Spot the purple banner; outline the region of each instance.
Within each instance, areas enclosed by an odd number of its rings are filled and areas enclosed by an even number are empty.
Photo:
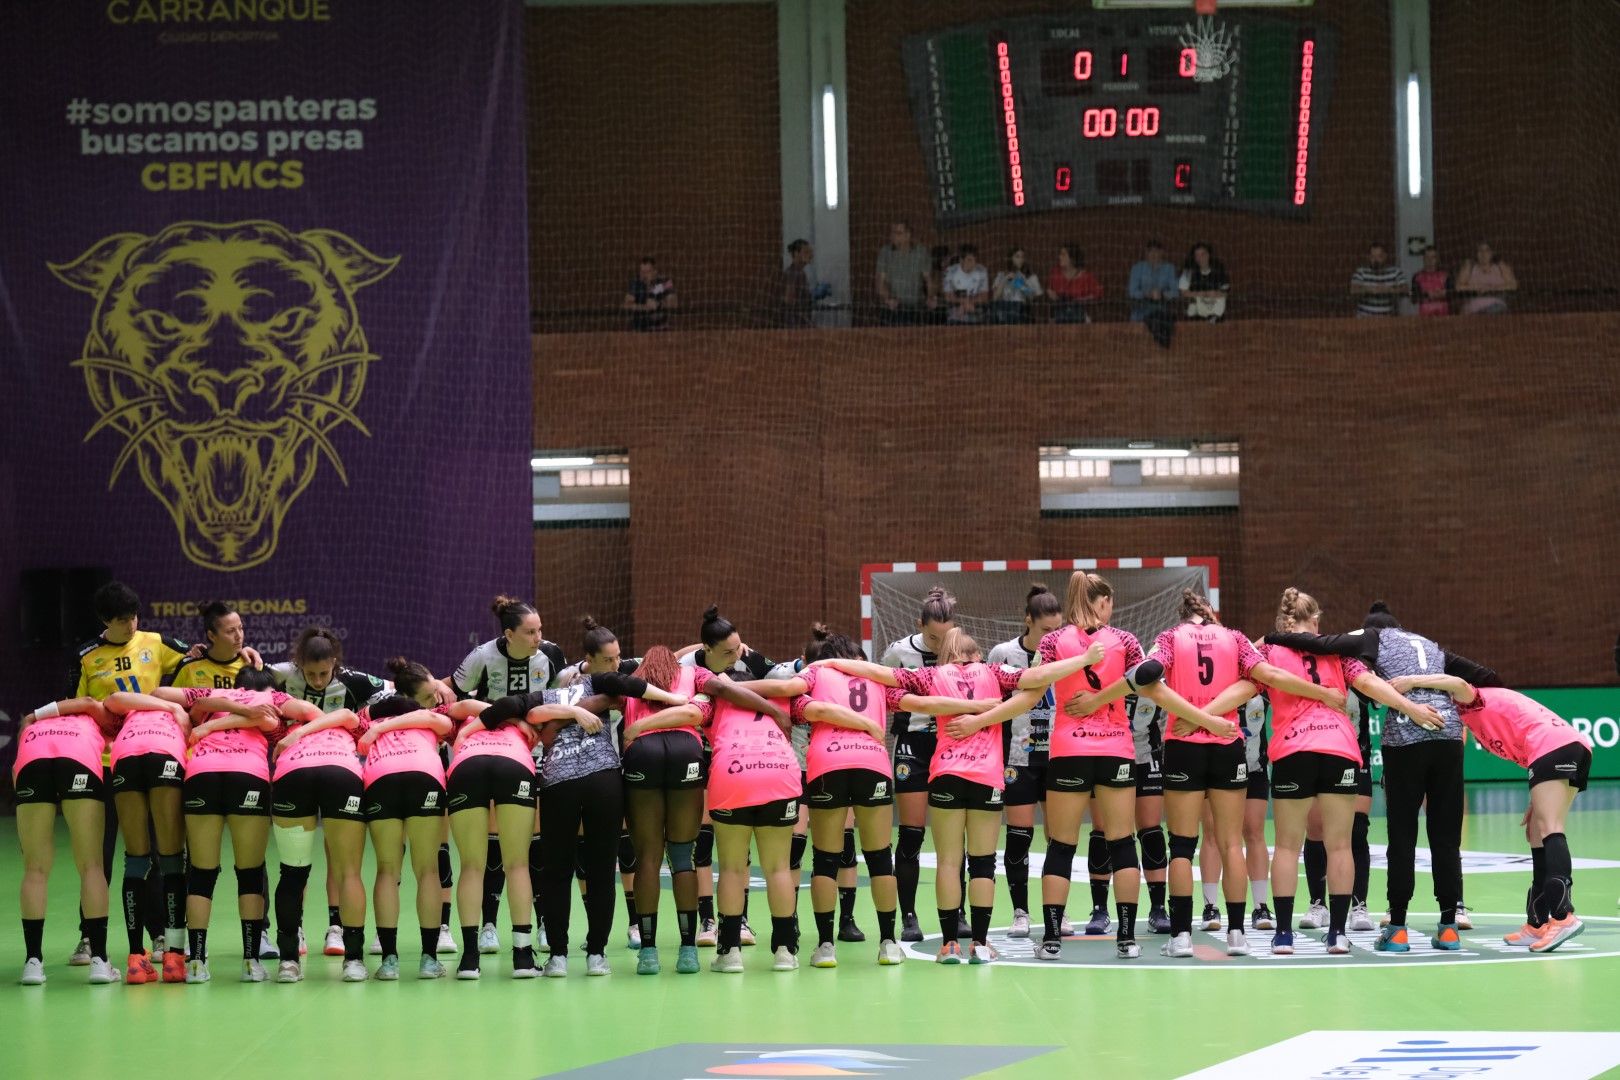
[[[0,546],[0,705],[13,710],[66,687],[62,658],[25,651],[17,636],[20,572],[39,567],[107,566],[142,595],[141,626],[198,641],[197,605],[215,597],[241,605],[249,642],[279,660],[299,628],[318,621],[345,634],[350,664],[378,671],[382,658],[402,651],[446,673],[490,624],[486,601],[495,591],[530,592],[533,562],[529,459],[531,424],[520,0],[7,0],[0,8],[0,356],[4,372]]]

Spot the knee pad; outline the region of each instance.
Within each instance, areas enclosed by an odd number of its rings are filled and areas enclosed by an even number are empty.
[[[237,883],[238,896],[267,895],[267,877],[265,864],[261,864],[255,867],[247,868],[237,868],[235,872]]]
[[[126,852],[124,863],[124,875],[126,879],[143,880],[148,874],[152,865],[152,858],[148,855],[131,855]]]
[[[812,876],[836,879],[840,866],[841,853],[814,849],[812,853]]]
[[[187,891],[188,895],[198,896],[208,900],[212,900],[220,871],[218,867],[208,868],[201,868],[194,865],[190,869],[188,878]]]
[[[1030,847],[1033,840],[1033,828],[1009,826],[1007,830],[1007,838],[1004,857],[1006,867],[1028,866]]]
[[[619,839],[617,857],[620,874],[627,874],[634,873],[637,867],[637,854],[629,831],[621,831]]]
[[[1164,829],[1156,826],[1138,831],[1137,836],[1141,853],[1142,867],[1147,870],[1159,870],[1167,867],[1169,859]]]
[[[158,855],[158,864],[160,873],[165,876],[183,873],[185,868],[183,856],[177,854],[173,855]]]
[[[1113,872],[1118,873],[1127,869],[1135,869],[1139,866],[1135,841],[1133,836],[1128,835],[1119,839],[1107,841],[1109,856]]]
[[[446,843],[439,846],[437,859],[438,865],[439,883],[442,889],[449,889],[453,887],[453,873],[449,845]]]
[[[691,864],[688,868],[707,868],[713,865],[714,830],[712,825],[701,825],[692,851]]]
[[[491,833],[487,836],[485,873],[504,871],[503,856],[499,836]]]
[[[1109,851],[1106,839],[1101,830],[1092,830],[1089,835],[1088,842],[1088,856],[1087,861],[1088,871],[1091,876],[1100,876],[1107,875],[1110,871]]]
[[[672,874],[691,872],[698,866],[709,864],[698,862],[694,856],[694,849],[702,844],[701,832],[698,841],[674,842],[666,842],[666,848],[670,870]]]
[[[790,840],[790,869],[796,872],[802,868],[803,854],[808,844],[808,836],[801,834],[795,834]]]
[[[847,827],[844,831],[844,841],[842,850],[840,854],[839,865],[841,869],[853,869],[856,865],[856,845],[855,830]]]
[[[1162,679],[1164,672],[1163,664],[1156,660],[1148,659],[1140,663],[1128,673],[1126,677],[1129,684],[1134,691],[1146,686],[1150,686],[1158,682]]]
[[[995,868],[996,856],[992,853],[988,854],[976,855],[971,854],[966,857],[969,879],[993,879],[995,875]]]
[[[537,881],[542,870],[543,860],[543,843],[541,835],[535,834],[531,836],[528,852],[528,863],[532,877],[531,881]]]
[[[1184,836],[1172,834],[1169,840],[1169,850],[1171,860],[1180,859],[1192,860],[1195,856],[1198,843],[1198,836]]]
[[[1042,872],[1042,876],[1055,876],[1067,880],[1072,876],[1074,858],[1077,852],[1076,845],[1049,839]]]
[[[587,872],[583,860],[582,852],[576,852],[574,863],[574,875],[577,880],[582,883],[587,880]]]
[[[282,866],[301,866],[306,867],[311,866],[316,836],[316,832],[296,827],[284,827],[279,825],[274,827],[276,846],[279,861]]]
[[[895,853],[897,862],[902,863],[914,863],[918,861],[926,833],[925,828],[918,826],[906,826],[902,825],[899,830],[899,838]]]
[[[888,846],[880,849],[864,850],[862,854],[865,860],[869,878],[890,876],[894,875],[894,862],[891,850]]]

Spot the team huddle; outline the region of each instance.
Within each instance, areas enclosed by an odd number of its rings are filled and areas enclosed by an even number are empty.
[[[1298,928],[1322,931],[1327,955],[1350,954],[1348,930],[1369,931],[1370,701],[1389,707],[1382,743],[1388,834],[1388,913],[1374,949],[1407,952],[1419,812],[1425,813],[1439,920],[1430,947],[1458,951],[1468,923],[1461,868],[1464,733],[1529,771],[1526,834],[1534,860],[1524,925],[1504,941],[1548,953],[1579,933],[1564,820],[1591,767],[1591,742],[1544,706],[1500,685],[1495,673],[1401,627],[1381,602],[1351,634],[1320,636],[1318,603],[1292,587],[1281,595],[1274,632],[1258,642],[1223,624],[1203,596],[1185,589],[1178,620],[1147,649],[1113,621],[1113,588],[1098,575],[1077,570],[1061,598],[1038,584],[1027,593],[1024,633],[987,651],[955,624],[955,599],[937,587],[922,601],[916,629],[871,663],[857,643],[818,624],[799,659],[778,665],[750,648],[714,607],[703,614],[698,645],[623,658],[615,634],[586,617],[578,662],[570,665],[530,604],[499,596],[492,607],[501,629],[442,680],[416,660],[391,659],[386,679],[345,667],[338,635],[315,626],[300,634],[287,661],[265,665],[229,604],[203,609],[204,643],[191,647],[139,628],[136,593],[114,582],[95,597],[104,632],[80,649],[76,693],[25,716],[14,773],[22,854],[23,985],[44,985],[44,926],[57,812],[66,820],[79,881],[79,944],[72,957],[94,984],[209,981],[209,923],[226,831],[232,841],[244,982],[303,980],[303,913],[318,835],[325,848],[328,926],[322,951],[341,958],[344,982],[399,979],[400,879],[415,879],[420,976],[474,978],[484,956],[500,952],[499,904],[508,902],[512,978],[568,975],[573,888],[583,895],[586,974],[610,975],[609,942],[621,892],[638,975],[659,975],[659,891],[667,868],[677,924],[676,973],[699,973],[699,948],[713,947],[712,971],[738,974],[755,936],[746,916],[754,860],[766,884],[773,969],[800,967],[799,886],[808,849],[816,943],[810,966],[837,967],[839,944],[867,940],[855,919],[857,853],[867,869],[881,965],[899,965],[924,934],[915,908],[923,844],[932,832],[940,964],[990,964],[998,843],[1013,908],[1008,938],[1040,937],[1036,958],[1058,961],[1075,929],[1065,916],[1084,823],[1092,904],[1086,937],[1113,935],[1119,959],[1136,959],[1140,888],[1149,889],[1147,924],[1169,958],[1193,957],[1193,859],[1199,859],[1205,903],[1198,929],[1225,932],[1229,955],[1250,954],[1249,932],[1270,932],[1271,955],[1293,954],[1301,854],[1309,897]],[[121,897],[130,955],[122,970],[108,959],[109,880],[117,838],[125,847]],[[1037,808],[1047,837],[1038,911],[1030,905],[1029,871]],[[273,834],[279,872],[272,894],[265,860]],[[376,867],[369,894],[361,872],[368,838]],[[367,949],[367,901],[377,930]],[[1268,802],[1276,836],[1265,846]]]

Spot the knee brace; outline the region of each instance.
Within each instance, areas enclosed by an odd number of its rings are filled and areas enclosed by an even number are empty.
[[[869,878],[892,876],[894,872],[894,862],[890,847],[885,847],[878,849],[864,850],[862,854],[866,863]]]
[[[906,826],[902,825],[899,830],[899,838],[895,854],[898,863],[914,863],[918,861],[926,833],[925,828],[918,826]]]
[[[213,896],[218,876],[220,872],[219,867],[207,868],[201,868],[194,865],[189,870],[187,889],[188,895],[200,897],[211,901]]]
[[[686,872],[692,872],[698,865],[710,865],[706,863],[699,863],[694,856],[694,849],[701,846],[702,836],[701,831],[698,841],[674,842],[666,842],[666,848],[671,875]]]
[[[966,857],[969,879],[993,879],[995,875],[996,856],[992,853],[988,854],[976,855],[971,854]]]
[[[160,873],[166,876],[183,873],[185,868],[183,856],[178,854],[172,855],[158,855],[158,864]]]
[[[1127,869],[1135,869],[1139,866],[1134,836],[1128,835],[1119,839],[1107,841],[1110,863],[1115,874]]]
[[[528,851],[528,864],[531,874],[531,883],[537,883],[542,872],[543,862],[543,843],[542,836],[538,834],[532,834],[530,840]]]
[[[144,880],[152,867],[152,858],[148,855],[131,855],[126,852],[124,863],[124,875],[126,879]]]
[[[238,896],[251,896],[255,895],[264,896],[267,892],[267,878],[265,865],[261,863],[257,867],[245,868],[237,868],[235,872],[237,883]]]
[[[305,830],[299,827],[285,827],[277,825],[274,829],[277,853],[281,866],[311,866],[316,834],[313,830]]]
[[[694,845],[689,845],[692,855],[689,868],[708,868],[713,865],[714,830],[712,825],[701,825]]]
[[[1090,832],[1088,840],[1088,855],[1087,864],[1089,874],[1094,877],[1107,875],[1111,869],[1108,845],[1102,830],[1094,830]]]
[[[1196,853],[1198,842],[1198,836],[1183,836],[1175,834],[1171,834],[1169,841],[1170,860],[1181,859],[1192,860]]]
[[[840,866],[841,853],[825,851],[818,848],[812,851],[812,876],[836,879]]]
[[[1161,827],[1155,826],[1138,831],[1137,837],[1140,846],[1142,865],[1145,870],[1160,870],[1167,867],[1170,858],[1167,852],[1165,832]]]
[[[1029,860],[1029,854],[1034,832],[1033,828],[1010,826],[1006,830],[1007,834],[1004,857],[1005,864],[1009,869],[1020,866],[1027,867]]]
[[[790,869],[796,872],[802,868],[803,854],[808,844],[808,836],[801,834],[795,834],[790,840]]]
[[[617,859],[620,874],[629,874],[634,873],[637,867],[637,858],[635,849],[629,830],[621,831],[619,838]]]
[[[1078,849],[1076,845],[1049,839],[1042,872],[1042,876],[1055,876],[1068,881],[1072,873],[1073,861]]]
[[[855,830],[847,827],[844,831],[844,841],[842,850],[840,854],[839,865],[841,869],[853,869],[856,865],[856,845]]]
[[[438,865],[439,883],[442,889],[449,889],[453,887],[453,872],[450,851],[448,843],[439,845],[438,852]]]

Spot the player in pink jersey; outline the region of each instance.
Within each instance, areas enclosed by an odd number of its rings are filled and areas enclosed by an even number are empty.
[[[68,825],[74,862],[79,878],[83,931],[90,941],[90,984],[101,985],[119,982],[119,971],[107,959],[108,885],[101,858],[105,818],[102,755],[113,720],[94,698],[83,697],[48,704],[23,717],[12,776],[17,800],[17,830],[24,862],[20,901],[25,951],[21,985],[42,985],[46,982],[42,949],[48,882],[54,855],[54,825],[58,808]]]
[[[1546,707],[1513,689],[1474,686],[1455,676],[1435,674],[1396,678],[1391,684],[1402,693],[1421,688],[1445,691],[1457,701],[1462,722],[1483,748],[1528,770],[1530,802],[1523,820],[1532,856],[1532,881],[1527,897],[1527,924],[1503,938],[1509,945],[1524,945],[1536,952],[1552,952],[1585,929],[1572,908],[1572,860],[1565,831],[1567,815],[1576,795],[1586,789],[1592,760],[1591,740]]]

